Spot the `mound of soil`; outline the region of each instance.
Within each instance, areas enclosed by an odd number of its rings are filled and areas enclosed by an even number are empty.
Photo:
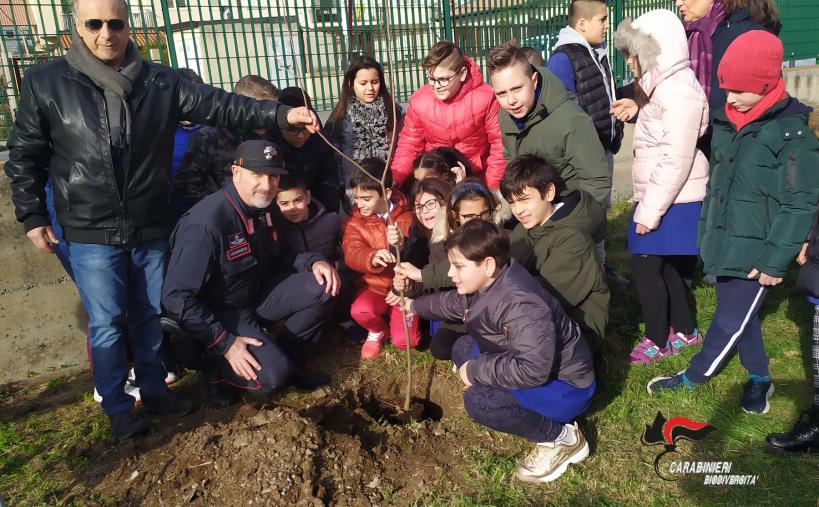
[[[413,498],[413,494],[443,476],[463,477],[462,458],[456,455],[459,448],[480,437],[459,432],[449,416],[463,419],[461,390],[451,373],[436,374],[430,367],[416,369],[416,374],[428,381],[426,395],[414,399],[411,415],[400,410],[402,381],[400,374],[386,375],[383,371],[369,370],[376,379],[367,379],[367,371],[338,387],[322,389],[309,395],[289,396],[265,403],[253,402],[220,411],[203,410],[178,424],[135,442],[114,447],[94,444],[93,448],[74,450],[92,463],[79,478],[87,487],[75,499],[97,496],[116,499],[116,504],[175,505],[312,505],[365,506]]]

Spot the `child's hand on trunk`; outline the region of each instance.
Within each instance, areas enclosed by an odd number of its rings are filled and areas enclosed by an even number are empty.
[[[372,260],[371,263],[373,267],[385,267],[396,262],[396,258],[388,249],[382,249],[377,251]]]

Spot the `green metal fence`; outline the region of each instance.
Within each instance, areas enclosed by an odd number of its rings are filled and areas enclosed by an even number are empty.
[[[394,0],[388,13],[384,0],[134,0],[130,2],[132,37],[145,58],[173,66],[193,68],[208,83],[228,89],[242,76],[250,73],[265,76],[280,87],[297,85],[296,75],[301,76],[317,110],[333,108],[347,61],[356,54],[367,53],[384,63],[387,74],[391,77],[394,95],[403,102],[425,82],[420,62],[434,42],[441,39],[453,40],[481,64],[491,47],[512,37],[549,55],[561,27],[565,26],[568,0]],[[71,0],[0,0],[0,140],[6,137],[18,97],[21,78],[28,67],[64,54],[71,43]],[[780,0],[787,56],[792,59],[815,59],[819,53],[819,39],[814,32],[819,23],[819,3],[815,0]],[[654,8],[674,9],[673,0],[610,0],[610,16],[613,27],[625,16],[635,17]],[[621,79],[626,77],[621,58],[613,53],[615,74]],[[386,23],[388,15],[392,26],[391,55],[387,56]]]

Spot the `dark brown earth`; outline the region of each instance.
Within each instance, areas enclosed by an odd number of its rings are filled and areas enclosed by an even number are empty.
[[[431,364],[429,359],[414,367],[413,403],[415,419],[400,411],[404,390],[404,352],[391,349],[376,364],[358,365],[358,347],[336,339],[336,352],[317,366],[327,370],[331,364],[335,367],[333,385],[309,393],[291,391],[275,397],[245,400],[227,409],[204,408],[179,422],[151,418],[153,434],[120,445],[98,440],[71,448],[68,460],[84,459],[90,464],[81,470],[57,467],[54,478],[72,484],[60,501],[125,505],[326,505],[347,506],[408,503],[441,484],[462,479],[466,471],[462,454],[465,446],[480,445],[485,436],[476,432],[463,410],[461,381],[449,370],[450,363]],[[66,381],[66,385],[52,394],[47,392],[29,400],[17,395],[15,404],[0,403],[6,420],[19,420],[32,411],[59,410],[58,406],[77,401],[82,392],[90,389],[90,375],[86,372]],[[192,373],[180,386],[201,402],[201,391]]]

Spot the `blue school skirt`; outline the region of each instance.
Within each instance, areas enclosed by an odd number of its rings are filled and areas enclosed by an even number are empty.
[[[637,254],[662,256],[671,255],[700,255],[696,244],[698,224],[702,207],[702,202],[672,204],[662,218],[658,228],[644,235],[636,235],[636,225],[633,212],[627,233],[627,249],[630,253]]]

